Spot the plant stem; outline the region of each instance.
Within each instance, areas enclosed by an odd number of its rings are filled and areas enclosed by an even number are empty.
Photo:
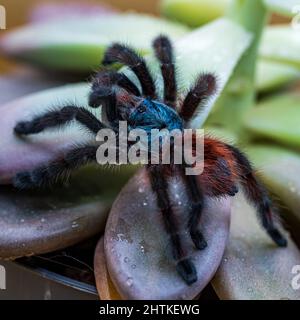
[[[253,34],[253,42],[240,61],[236,68],[224,92],[219,99],[216,106],[215,112],[213,112],[209,120],[209,124],[217,124],[239,133],[245,112],[255,104],[255,74],[257,58],[257,54],[262,32],[267,20],[267,11],[263,4],[263,0],[234,0],[232,5],[229,9],[227,15],[230,19],[244,27],[245,29]]]

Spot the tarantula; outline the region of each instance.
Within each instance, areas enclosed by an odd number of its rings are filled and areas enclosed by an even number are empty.
[[[199,75],[195,83],[182,101],[178,100],[174,58],[172,46],[170,40],[164,36],[159,36],[153,41],[153,46],[156,57],[160,63],[164,84],[164,97],[162,102],[158,97],[154,81],[147,67],[145,60],[129,47],[118,43],[111,45],[107,50],[104,56],[103,64],[107,66],[112,64],[119,63],[129,67],[135,74],[140,83],[141,90],[123,73],[108,69],[100,71],[93,79],[89,101],[90,107],[97,108],[101,106],[110,128],[117,130],[119,121],[127,121],[129,130],[136,128],[179,129],[186,127],[198,109],[204,106],[208,98],[214,94],[216,89],[216,79],[214,75],[209,73]],[[176,166],[161,164],[154,165],[150,163],[146,165],[153,190],[157,198],[157,203],[162,215],[166,231],[170,236],[173,257],[179,274],[188,285],[193,284],[197,279],[197,271],[190,258],[185,256],[182,243],[174,217],[174,209],[171,204],[166,175],[181,175],[184,179],[191,203],[187,226],[192,240],[196,249],[203,250],[207,245],[199,226],[206,196],[234,196],[238,191],[237,184],[241,185],[249,199],[256,208],[263,227],[277,245],[283,247],[287,245],[287,241],[275,225],[271,201],[265,188],[256,178],[250,163],[244,154],[235,147],[206,136],[204,142],[204,172],[199,176],[183,174],[186,164]],[[41,187],[55,181],[69,171],[87,163],[96,161],[97,145],[84,145],[69,151],[55,161],[29,171],[17,173],[14,178],[13,182],[16,187],[21,188]],[[32,121],[18,122],[14,129],[16,134],[22,135],[35,134],[48,128],[61,126],[75,120],[94,134],[107,127],[85,108],[69,105],[34,118]]]

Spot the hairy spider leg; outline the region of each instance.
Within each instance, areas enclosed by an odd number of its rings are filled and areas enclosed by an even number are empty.
[[[199,76],[194,85],[187,94],[184,100],[180,111],[180,115],[185,122],[190,121],[195,114],[196,111],[199,105],[201,112],[201,107],[203,107],[207,101],[209,97],[210,97],[216,92],[217,86],[216,81],[216,77],[210,73],[206,73],[208,74],[203,74]]]
[[[161,65],[160,66],[164,82],[164,103],[169,106],[175,108],[177,87],[176,80],[175,66],[174,61],[172,44],[168,38],[164,36],[159,36],[154,40],[153,45],[156,57],[159,61]]]
[[[202,233],[199,229],[199,222],[203,211],[204,205],[204,196],[202,192],[201,188],[199,188],[197,176],[193,175],[185,175],[185,167],[182,167],[183,176],[186,182],[188,195],[191,201],[191,208],[189,214],[188,227],[192,240],[194,244],[197,249],[202,250],[207,247],[207,243]]]
[[[240,176],[240,182],[250,202],[256,207],[258,214],[260,220],[263,227],[272,239],[278,246],[283,247],[287,247],[287,241],[281,233],[276,227],[274,223],[274,214],[272,211],[272,204],[267,191],[263,185],[258,181],[254,174],[253,169],[248,159],[243,153],[233,146],[228,145],[226,146],[230,149],[236,160],[236,162],[241,173]]]
[[[70,171],[92,162],[96,162],[96,158],[97,146],[91,145],[84,145],[86,146],[77,147],[72,150],[70,150],[65,154],[53,161],[45,165],[43,165],[30,171],[19,172],[15,176],[13,180],[13,185],[20,189],[28,189],[48,186],[55,182],[59,179],[69,177]]]
[[[182,244],[181,238],[178,233],[177,226],[172,208],[171,203],[168,192],[168,186],[162,165],[148,165],[147,167],[153,191],[156,194],[158,207],[160,208],[162,214],[166,232],[170,235],[171,239],[172,250],[173,258],[177,263],[176,267],[179,274],[188,285],[190,285],[196,281],[197,281],[197,273],[194,265],[190,259],[185,257],[185,253]]]
[[[102,107],[101,113],[105,114],[108,122],[112,127],[116,128],[120,119],[120,115],[118,110],[117,107],[116,88],[117,87],[99,87],[97,90],[93,91],[89,98],[89,105],[90,105],[94,107],[97,105],[101,105]]]
[[[81,107],[71,106],[65,106],[60,109],[49,111],[42,115],[37,117],[30,121],[26,121],[18,122],[14,129],[15,133],[22,135],[35,134],[39,133],[48,128],[52,128],[61,126],[69,123],[74,120],[75,120],[85,127],[91,132],[96,134],[100,129],[105,128],[105,125],[100,122],[93,114],[86,109]]]
[[[155,85],[151,75],[148,69],[145,61],[143,58],[130,48],[124,45],[118,44],[114,44],[108,48],[106,52],[102,63],[105,65],[109,65],[115,63],[120,63],[125,65],[129,67],[136,75],[140,82],[142,89],[144,95],[152,99],[156,99]]]
[[[100,86],[112,86],[116,85],[124,89],[128,92],[136,96],[140,96],[141,94],[139,89],[138,88],[124,73],[111,69],[105,70],[106,69],[99,71],[93,79],[92,84],[92,89],[96,89]]]
[[[113,93],[112,89],[115,85],[124,89],[128,92],[136,96],[140,96],[140,92],[136,85],[124,74],[113,70],[100,70],[92,80],[92,84],[91,93],[89,97],[89,105],[94,108],[98,107],[104,103],[108,104],[115,102],[110,100]]]

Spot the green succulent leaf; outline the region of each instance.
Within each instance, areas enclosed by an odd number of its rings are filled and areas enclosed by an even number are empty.
[[[171,39],[175,40],[187,33],[188,29],[182,25],[174,23],[158,18],[146,15],[128,14],[114,14],[116,15],[84,17],[80,19],[72,19],[72,18],[48,21],[44,23],[36,24],[31,24],[8,33],[2,37],[0,44],[0,50],[7,55],[12,56],[18,59],[46,67],[64,70],[77,71],[91,71],[99,67],[105,49],[113,42],[120,41],[130,45],[142,53],[146,53],[150,51],[151,43],[154,37],[161,33],[168,35]]]
[[[291,17],[295,16],[297,12],[296,11],[300,4],[298,0],[264,0],[265,3],[269,10],[285,16]],[[299,13],[299,8],[298,11]]]
[[[254,105],[256,92],[255,91],[255,71],[257,63],[257,53],[262,33],[266,23],[267,13],[261,1],[262,0],[234,0],[227,13],[228,18],[238,24],[253,35],[253,40],[247,51],[245,53],[240,60],[233,73],[225,89],[217,103],[214,112],[208,120],[208,122],[217,124],[235,132],[240,135],[242,120],[246,112]]]
[[[193,27],[197,27],[209,22],[225,14],[225,12],[231,0],[166,0],[162,0],[160,6],[162,14],[171,19],[179,21],[189,26]]]
[[[229,7],[231,0],[161,0],[160,8],[163,15],[169,18],[183,23],[191,27],[197,27],[202,25],[224,15]],[[288,17],[295,17],[299,12],[300,4],[298,0],[264,0],[264,3],[269,11]]]
[[[300,68],[300,39],[299,30],[294,28],[289,24],[285,25],[279,25],[269,26],[264,32],[261,45],[259,51],[260,56],[266,59],[270,60],[284,63]]]
[[[212,126],[206,126],[204,127],[205,133],[205,135],[210,136],[214,138],[218,139],[227,143],[234,144],[238,142],[238,137],[231,131],[229,131],[222,127]]]
[[[267,92],[275,90],[285,86],[294,82],[300,79],[300,70],[292,66],[281,63],[274,62],[263,59],[261,59],[258,63],[256,75],[256,89],[260,92]]]
[[[246,130],[247,129],[255,135],[265,137],[293,147],[300,147],[300,125],[299,127],[300,111],[299,105],[300,103],[300,95],[297,93],[292,94],[290,93],[269,98],[261,102],[257,107],[250,110],[246,116],[244,122]]]

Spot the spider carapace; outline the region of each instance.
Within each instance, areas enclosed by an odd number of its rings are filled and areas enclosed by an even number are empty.
[[[199,75],[194,84],[184,99],[178,99],[175,66],[171,41],[166,36],[159,36],[153,41],[153,46],[156,57],[160,63],[161,71],[164,83],[164,96],[161,100],[157,95],[154,81],[148,69],[144,59],[129,47],[121,44],[113,44],[106,51],[103,62],[106,66],[117,63],[127,66],[134,72],[140,84],[140,88],[123,73],[110,69],[102,69],[93,79],[89,101],[90,107],[97,108],[101,106],[109,128],[116,131],[120,120],[128,122],[128,130],[135,128],[141,128],[149,132],[153,129],[177,129],[182,130],[216,91],[216,79],[214,75],[209,73]],[[147,164],[146,168],[157,200],[157,205],[162,215],[166,231],[169,235],[172,248],[172,252],[177,271],[184,281],[189,285],[197,281],[197,272],[191,258],[185,255],[170,198],[169,189],[166,176],[182,174],[190,200],[189,216],[186,226],[196,249],[203,250],[208,245],[201,231],[200,219],[205,203],[205,196],[221,197],[234,196],[238,191],[238,186],[242,187],[250,202],[256,207],[259,218],[264,229],[277,245],[283,247],[287,245],[287,241],[278,229],[274,220],[275,216],[272,207],[271,201],[265,188],[257,179],[249,161],[243,153],[235,147],[205,136],[204,143],[204,172],[199,176],[184,174],[185,164],[176,167],[160,164]],[[79,146],[67,152],[56,160],[29,171],[17,173],[14,178],[13,182],[16,187],[23,188],[41,187],[55,181],[70,171],[90,162],[96,162],[97,145],[91,144]],[[40,132],[47,128],[64,125],[75,120],[96,135],[102,129],[107,127],[85,108],[77,106],[69,105],[48,112],[29,121],[19,122],[15,127],[15,133],[20,135],[35,134]]]

